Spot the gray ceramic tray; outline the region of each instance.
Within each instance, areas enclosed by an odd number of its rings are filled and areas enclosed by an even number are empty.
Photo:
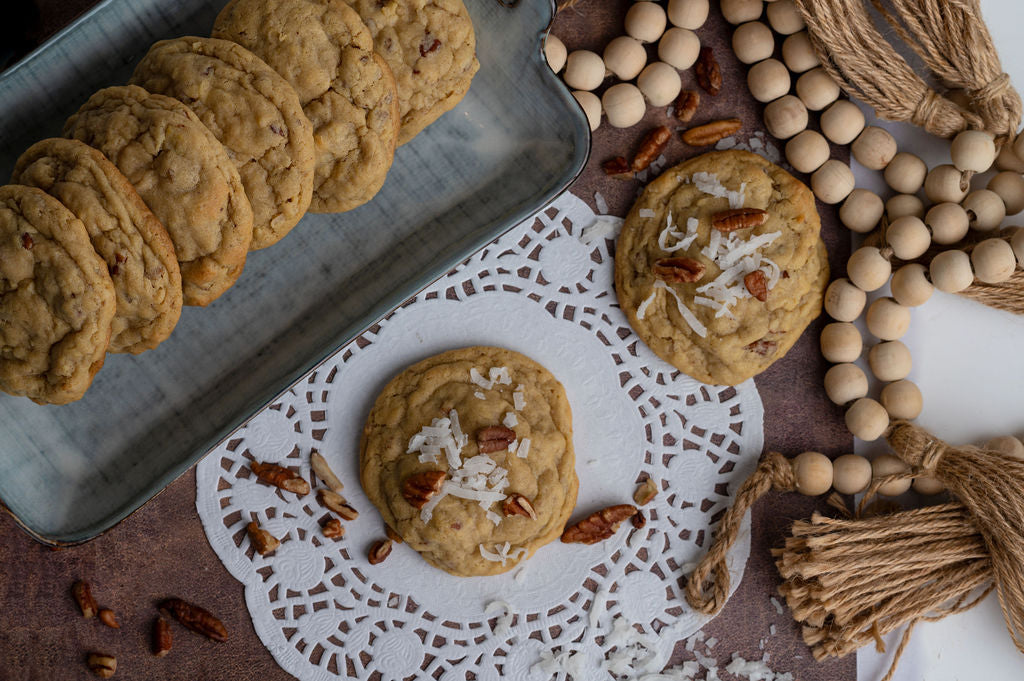
[[[590,131],[576,101],[542,61],[542,38],[553,16],[552,0],[465,0],[476,27],[480,69],[464,102],[399,151],[383,190],[370,204],[343,215],[306,217],[284,241],[252,255],[240,280],[227,294],[205,309],[186,309],[172,337],[157,349],[139,356],[111,355],[84,399],[67,407],[45,407],[0,393],[0,498],[17,521],[38,540],[58,544],[86,541],[109,528],[154,496],[254,413],[367,326],[551,199],[571,182],[585,166]],[[18,154],[36,140],[60,134],[63,121],[96,89],[125,81],[152,41],[185,34],[207,34],[224,0],[107,0],[0,77],[0,177],[8,177]]]

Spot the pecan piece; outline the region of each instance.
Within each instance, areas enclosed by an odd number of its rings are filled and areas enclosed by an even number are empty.
[[[767,219],[767,212],[761,209],[753,208],[739,208],[726,210],[715,213],[712,217],[712,226],[719,231],[726,233],[741,229],[759,226],[765,223]]]
[[[158,608],[165,614],[175,619],[189,630],[203,635],[217,642],[223,642],[227,640],[228,634],[226,629],[220,620],[208,611],[200,607],[177,598],[165,599]]]
[[[767,284],[765,275],[762,270],[755,270],[744,276],[744,284],[749,293],[756,299],[762,302],[766,301],[768,294]]]
[[[774,341],[766,340],[762,339],[762,340],[755,341],[745,346],[745,349],[759,355],[764,356],[774,353],[777,347],[777,343]]]
[[[164,657],[170,652],[173,640],[170,626],[167,620],[162,617],[158,617],[154,622],[153,630],[152,653],[157,657]]]
[[[82,581],[77,581],[72,588],[72,594],[85,618],[91,618],[95,616],[99,608],[97,603],[91,592],[91,588],[88,582]]]
[[[668,144],[672,136],[672,131],[666,126],[660,126],[648,132],[641,141],[640,148],[631,165],[631,169],[635,172],[639,172],[647,169],[656,158],[661,154]]]
[[[697,260],[685,257],[658,258],[653,267],[653,272],[658,278],[671,283],[693,283],[698,281],[702,278],[705,271],[705,266]]]
[[[251,521],[247,526],[247,533],[251,543],[257,552],[262,556],[272,553],[280,546],[281,542],[269,532],[261,527],[257,521]]]
[[[343,483],[336,476],[324,457],[315,449],[313,449],[310,456],[311,468],[318,478],[330,489],[335,492],[340,493],[344,487]]]
[[[115,674],[117,666],[117,659],[113,656],[100,653],[90,653],[87,658],[87,664],[90,670],[97,676],[104,679],[109,679]]]
[[[320,490],[318,494],[321,504],[330,510],[335,512],[343,519],[347,521],[355,520],[359,516],[359,512],[347,502],[345,498],[338,494],[329,490]]]
[[[120,629],[121,626],[117,619],[116,614],[110,609],[105,608],[98,611],[98,618],[105,626],[115,629]]]
[[[521,515],[536,521],[537,515],[533,506],[526,497],[520,494],[511,494],[502,502],[502,510],[505,516]]]
[[[423,41],[419,47],[419,50],[421,57],[425,57],[429,54],[435,51],[439,48],[441,44],[440,40],[435,38],[431,43],[427,44],[426,39]]]
[[[633,495],[634,502],[639,506],[644,506],[654,499],[658,492],[658,488],[655,482],[651,478],[647,478],[638,486]]]
[[[404,499],[415,508],[422,509],[430,499],[440,491],[447,473],[441,471],[429,470],[413,474],[403,482],[402,493]]]
[[[27,250],[31,250],[34,245],[34,241],[30,234],[24,232],[21,236],[21,241],[23,248]]]
[[[402,537],[394,530],[389,526],[385,525],[385,535],[390,539],[396,544],[404,543]]]
[[[699,92],[692,90],[683,90],[680,93],[674,105],[675,115],[680,122],[687,123],[693,118],[699,106],[700,100]]]
[[[345,536],[345,528],[337,518],[329,518],[322,523],[322,532],[325,537],[335,539],[339,539]]]
[[[646,526],[647,521],[645,515],[641,512],[638,511],[630,520],[632,525],[635,529],[641,529]]]
[[[688,129],[682,133],[682,138],[685,143],[692,146],[706,146],[714,144],[724,138],[735,134],[743,127],[740,119],[733,118],[714,121]]]
[[[564,530],[561,539],[562,543],[573,543],[592,544],[597,543],[613,536],[623,522],[638,513],[638,509],[634,506],[626,504],[619,504],[602,509]]]
[[[368,560],[371,565],[376,565],[383,562],[391,553],[393,545],[391,539],[385,539],[376,541],[371,547],[368,554]]]
[[[516,440],[516,436],[515,431],[503,425],[501,426],[488,426],[479,430],[476,435],[478,447],[480,453],[491,453],[507,449],[510,444]]]
[[[633,179],[633,174],[630,169],[630,165],[626,158],[622,156],[618,156],[602,162],[602,168],[607,176],[625,180]]]
[[[722,76],[720,67],[716,59],[712,48],[705,46],[700,49],[699,56],[694,68],[696,79],[701,88],[713,96],[720,92],[722,85]]]
[[[304,495],[310,493],[310,487],[308,482],[290,469],[271,463],[262,463],[254,460],[248,466],[259,479],[264,482],[299,495]]]

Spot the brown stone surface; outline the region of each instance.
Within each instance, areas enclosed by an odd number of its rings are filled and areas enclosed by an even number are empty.
[[[88,678],[84,659],[88,651],[108,652],[118,657],[117,679],[288,679],[256,637],[244,601],[243,588],[224,569],[207,542],[195,508],[195,470],[172,484],[165,492],[105,535],[85,545],[56,552],[35,543],[7,517],[0,521],[0,657],[4,662],[0,678],[13,681]],[[816,664],[788,613],[778,615],[770,601],[778,581],[768,550],[780,544],[789,524],[824,504],[795,495],[771,494],[755,507],[751,555],[742,584],[719,617],[705,631],[720,640],[712,652],[724,663],[733,651],[748,659],[760,658],[762,638],[774,669],[793,672],[800,681],[851,681],[856,677],[853,657]],[[842,412],[828,402],[820,385],[826,366],[817,349],[817,337],[824,320],[817,321],[786,357],[756,379],[765,408],[765,446],[791,455],[811,448],[834,456],[850,451],[853,442],[842,423]],[[674,125],[663,109],[651,110],[640,126],[618,131],[604,124],[595,135],[591,162],[572,190],[593,204],[593,193],[600,190],[614,214],[625,215],[640,184],[605,178],[599,162],[616,155],[631,157],[646,130],[660,124]],[[730,53],[728,28],[715,7],[708,24],[698,32],[705,43],[713,46],[721,64],[725,86],[717,98],[702,93],[702,104],[692,124],[727,117],[741,117],[746,135],[762,129],[761,108],[745,91],[745,69]],[[150,635],[158,600],[175,595],[208,608],[223,620],[231,636],[225,644],[213,643],[174,625],[174,649],[162,660],[150,655]],[[600,52],[607,40],[619,34],[628,0],[583,0],[559,16],[553,29],[571,49],[588,48]],[[81,617],[69,590],[76,579],[90,580],[99,605],[116,611],[123,627],[115,631]],[[849,252],[848,236],[836,221],[834,210],[819,205],[832,268],[841,268]],[[664,153],[673,163],[698,153],[675,136]],[[683,74],[684,87],[696,87],[691,71]],[[777,625],[777,634],[769,636],[769,625]],[[677,658],[688,657],[679,646]]]

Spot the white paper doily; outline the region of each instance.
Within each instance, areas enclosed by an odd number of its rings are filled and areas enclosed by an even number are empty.
[[[596,216],[578,197],[566,193],[334,355],[197,465],[197,508],[210,543],[231,574],[245,585],[246,600],[257,633],[283,669],[305,681],[337,678],[432,679],[544,679],[533,667],[543,651],[577,652],[595,667],[608,651],[604,644],[616,618],[624,618],[650,637],[663,665],[677,640],[695,632],[709,619],[690,610],[681,596],[686,568],[706,550],[713,525],[731,502],[730,495],[755,466],[763,445],[763,407],[752,379],[733,389],[701,385],[656,357],[629,328],[612,292],[612,239],[621,219]],[[580,491],[574,520],[608,504],[629,502],[638,479],[650,475],[662,489],[644,511],[649,521],[642,531],[627,526],[611,539],[593,546],[552,543],[514,571],[491,578],[457,578],[430,567],[405,545],[397,545],[385,563],[369,566],[367,548],[383,534],[383,524],[358,484],[358,443],[363,421],[386,380],[411,363],[446,349],[479,344],[499,345],[523,352],[549,368],[565,387],[572,407]],[[300,498],[257,482],[246,467],[251,458],[298,467],[309,480],[308,455],[313,447],[323,454],[345,484],[344,496],[362,513],[339,542],[323,538],[318,522],[326,515],[313,494]],[[253,552],[244,532],[251,518],[282,540],[279,550],[265,558]],[[749,517],[729,560],[733,589],[740,582],[749,549]],[[495,600],[511,605],[511,616],[484,608]]]

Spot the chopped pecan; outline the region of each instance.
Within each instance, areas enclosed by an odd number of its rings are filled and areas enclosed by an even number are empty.
[[[658,488],[655,482],[651,478],[647,478],[638,486],[633,495],[634,502],[639,506],[644,506],[654,499],[658,492]]]
[[[614,535],[624,521],[638,513],[638,509],[634,506],[626,504],[621,504],[605,508],[592,514],[579,522],[565,529],[561,538],[562,543],[572,543],[593,544],[604,540]]]
[[[641,512],[638,511],[635,515],[632,516],[631,521],[632,526],[636,529],[641,529],[646,526],[647,521],[645,515]]]
[[[97,676],[104,679],[109,679],[115,674],[117,666],[117,661],[115,656],[98,653],[90,653],[87,658],[87,664],[90,670]]]
[[[640,148],[633,160],[630,168],[635,172],[639,172],[648,168],[651,164],[662,152],[668,144],[672,136],[671,130],[666,126],[660,126],[648,132],[641,141]]]
[[[389,526],[385,525],[385,533],[388,538],[392,540],[395,544],[399,544],[403,543],[402,537],[394,530]]]
[[[755,227],[764,224],[767,219],[767,212],[761,209],[753,208],[739,208],[726,210],[715,213],[712,217],[712,226],[719,231],[727,233],[740,229]]]
[[[251,521],[247,526],[247,533],[251,543],[259,555],[267,555],[274,552],[280,546],[281,542],[269,532],[261,527],[257,521]]]
[[[299,495],[304,495],[310,492],[309,483],[299,475],[287,468],[271,463],[263,463],[254,460],[248,466],[258,478],[262,481]]]
[[[441,44],[440,40],[435,38],[428,45],[427,40],[428,36],[421,43],[419,50],[421,57],[425,57],[439,48]]]
[[[735,134],[743,127],[740,119],[733,118],[714,121],[688,129],[682,133],[682,138],[685,143],[692,146],[706,146],[714,144],[724,138]]]
[[[98,611],[98,619],[105,625],[114,629],[120,629],[120,624],[117,619],[116,614],[110,609],[105,608]]]
[[[318,494],[320,501],[325,507],[338,514],[343,519],[347,521],[355,520],[359,516],[359,512],[347,502],[345,498],[338,494],[329,490],[320,490]]]
[[[745,349],[761,356],[767,356],[774,353],[777,347],[777,343],[773,341],[761,339],[762,340],[755,341],[745,346]]]
[[[329,518],[323,522],[321,526],[323,535],[328,538],[337,539],[344,537],[345,532],[345,528],[337,518]]]
[[[228,634],[226,629],[220,620],[208,611],[200,607],[177,598],[169,598],[160,604],[159,609],[165,614],[172,617],[188,629],[218,642],[223,642],[227,640]]]
[[[153,631],[152,650],[154,656],[161,657],[165,657],[171,650],[173,638],[168,621],[162,617],[158,617],[154,622]]]
[[[696,79],[701,88],[713,96],[720,92],[722,85],[722,76],[720,67],[716,59],[712,48],[705,46],[700,49],[699,56],[695,66],[695,71]]]
[[[404,499],[415,508],[422,509],[433,496],[440,492],[447,473],[442,471],[428,470],[413,474],[403,482],[402,493]]]
[[[343,483],[336,476],[324,457],[315,449],[313,449],[310,456],[311,468],[318,478],[330,489],[335,492],[340,493],[344,487]]]
[[[658,278],[671,283],[693,283],[698,281],[704,276],[705,266],[697,260],[685,257],[672,257],[670,258],[662,258],[654,262],[653,272]]]
[[[21,234],[21,242],[24,249],[31,250],[34,245],[34,241],[30,234],[26,233]]]
[[[606,175],[619,179],[633,179],[634,175],[630,169],[630,165],[626,158],[622,156],[618,156],[602,162],[602,168]]]
[[[478,447],[480,453],[491,453],[507,449],[509,445],[516,440],[516,435],[514,430],[502,425],[500,426],[488,426],[483,428],[478,431],[476,436]]]
[[[511,494],[502,502],[502,509],[505,516],[521,515],[536,521],[537,515],[533,506],[526,497],[520,494]]]
[[[91,588],[88,582],[82,581],[77,581],[72,588],[72,594],[85,618],[91,618],[95,616],[99,608],[97,603],[91,592]]]
[[[393,546],[390,538],[376,541],[371,547],[368,554],[368,560],[371,565],[376,565],[387,559],[391,552]]]
[[[744,284],[749,293],[756,299],[762,302],[766,301],[768,294],[767,284],[765,275],[762,270],[755,270],[744,276]]]
[[[674,105],[675,115],[680,122],[687,123],[693,118],[700,104],[700,97],[699,92],[692,90],[683,90],[680,93]]]

